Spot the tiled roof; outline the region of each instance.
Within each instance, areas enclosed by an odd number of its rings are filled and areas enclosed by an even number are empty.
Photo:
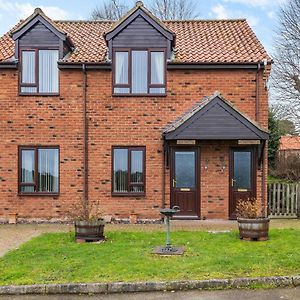
[[[265,60],[271,61],[271,59],[245,20],[197,20],[193,21],[164,21],[165,26],[175,34],[175,57],[174,62],[183,63],[254,63]],[[75,51],[69,56],[63,59],[68,62],[104,62],[106,57],[106,52],[107,46],[103,36],[105,32],[110,30],[114,23],[109,21],[53,21],[57,28],[66,33],[73,43],[75,47]],[[0,62],[7,60],[14,56],[14,42],[8,33],[0,38]]]
[[[279,150],[300,150],[300,136],[299,136],[285,135],[287,136],[282,136],[280,139],[280,143]]]

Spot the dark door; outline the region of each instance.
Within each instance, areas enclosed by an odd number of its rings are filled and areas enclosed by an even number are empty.
[[[185,216],[190,218],[192,217],[196,218],[199,217],[199,211],[198,188],[198,150],[193,148],[191,149],[189,148],[185,149],[175,148],[172,150],[171,163],[171,207],[175,206],[179,206],[181,212],[175,215],[183,218]]]
[[[229,219],[236,219],[236,204],[239,199],[245,199],[255,197],[256,193],[255,170],[255,164],[254,149],[231,149],[230,166],[230,192],[229,215]]]

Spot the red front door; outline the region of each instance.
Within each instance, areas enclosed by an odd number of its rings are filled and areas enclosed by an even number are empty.
[[[171,180],[170,184],[171,188],[171,207],[175,206],[179,206],[180,210],[180,213],[176,214],[175,217],[188,218],[198,218],[200,215],[199,207],[198,186],[198,148],[173,148],[171,152]]]
[[[229,213],[229,219],[236,219],[236,206],[239,199],[244,200],[255,197],[256,193],[256,183],[255,178],[256,174],[255,155],[253,148],[237,148],[231,150],[230,161],[230,190]]]

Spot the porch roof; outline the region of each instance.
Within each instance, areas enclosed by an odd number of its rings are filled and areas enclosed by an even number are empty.
[[[194,140],[236,140],[240,139],[247,140],[267,140],[269,135],[267,130],[263,128],[257,123],[252,120],[233,106],[233,104],[223,98],[218,91],[213,96],[204,98],[204,99],[196,103],[193,107],[171,123],[164,129],[163,135],[166,140],[191,139]]]

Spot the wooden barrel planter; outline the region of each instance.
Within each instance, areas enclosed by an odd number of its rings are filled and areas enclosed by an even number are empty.
[[[87,220],[89,221],[83,220],[79,220],[75,221],[75,238],[77,242],[93,242],[103,240],[105,240],[104,234],[104,230],[105,222],[102,220]]]
[[[269,224],[270,219],[268,218],[249,219],[241,218],[237,218],[240,236],[240,239],[246,240],[263,241],[268,240]]]

